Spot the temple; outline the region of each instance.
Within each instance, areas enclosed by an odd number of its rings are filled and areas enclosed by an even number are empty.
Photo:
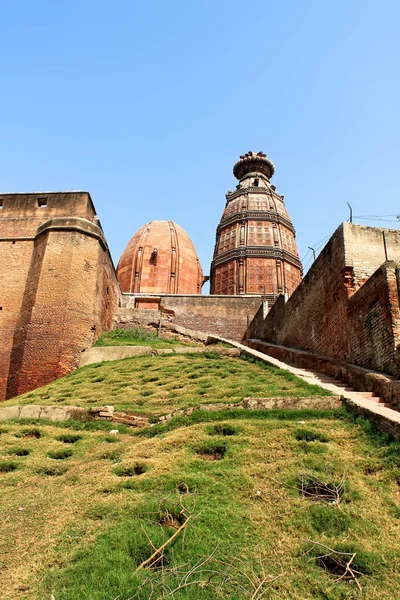
[[[234,165],[233,172],[239,182],[234,191],[228,191],[226,198],[226,206],[217,229],[215,247],[210,276],[210,294],[232,295],[241,294],[261,294],[271,303],[281,292],[290,296],[299,284],[302,277],[302,266],[299,259],[294,230],[285,206],[283,197],[276,192],[276,188],[269,182],[275,171],[273,163],[265,154],[248,152]]]
[[[0,194],[0,401],[37,388],[69,373],[78,367],[83,352],[94,343],[103,331],[144,327],[199,339],[216,336],[245,343],[289,364],[326,373],[350,382],[356,389],[367,390],[391,405],[400,408],[400,231],[344,223],[338,227],[303,279],[294,230],[283,200],[270,181],[276,168],[266,154],[249,152],[236,161],[233,172],[238,181],[236,189],[227,193],[225,210],[218,226],[210,276],[210,294],[201,294],[204,277],[195,247],[184,229],[172,221],[149,221],[134,234],[124,251],[115,270],[104,234],[89,192],[84,191]]]

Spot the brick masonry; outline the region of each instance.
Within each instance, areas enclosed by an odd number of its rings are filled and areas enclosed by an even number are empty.
[[[131,311],[132,319],[136,312],[146,306],[147,310],[152,313],[154,321],[161,319],[182,327],[199,332],[223,335],[229,334],[229,338],[239,341],[243,340],[247,327],[261,304],[261,296],[250,296],[174,295],[143,296],[130,294],[122,294],[122,305],[123,309],[120,314],[120,319],[117,312],[116,326],[127,326],[123,324],[129,322],[127,312]],[[150,306],[153,310],[149,310]]]
[[[113,316],[119,302],[119,290],[111,257],[90,196],[86,191],[73,193],[11,194],[1,195],[0,236],[0,399],[8,398],[45,384],[73,370],[78,365],[80,352],[94,341],[101,331],[112,327]]]
[[[397,261],[400,257],[400,232],[396,230],[384,230],[347,223],[343,223],[335,232],[293,295],[286,301],[285,296],[280,296],[265,318],[261,308],[248,328],[247,336],[291,348],[303,349],[396,376],[400,376],[399,345],[399,291]],[[388,258],[386,262],[385,245]]]

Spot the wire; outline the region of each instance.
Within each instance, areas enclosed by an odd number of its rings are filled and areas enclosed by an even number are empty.
[[[389,217],[400,217],[400,215],[398,214],[390,214],[388,215],[363,215],[355,217],[356,218],[372,218]]]
[[[353,219],[370,220],[374,221],[391,222],[395,222],[399,223],[400,221],[400,215],[398,219],[391,219],[375,217],[370,216],[370,217],[364,216],[366,217],[358,216],[353,216]]]
[[[301,259],[302,264],[306,258],[311,251],[310,248],[305,255],[301,258]]]
[[[314,245],[310,247],[310,248],[303,258],[301,258],[301,262],[303,265],[303,270],[305,270],[309,264],[311,264],[314,260],[313,254],[304,265],[304,262],[311,251],[312,253],[312,247],[316,253],[324,243],[325,241],[331,237],[331,233],[324,238],[318,242],[314,243]]]

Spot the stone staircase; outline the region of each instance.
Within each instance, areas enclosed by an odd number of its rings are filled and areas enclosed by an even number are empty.
[[[324,373],[319,372],[309,369],[304,369],[308,373],[318,382],[325,385],[331,385],[341,389],[344,392],[350,392],[361,398],[371,401],[381,406],[389,408],[393,408],[390,403],[385,402],[385,400],[373,392],[362,391],[358,391],[349,384],[338,379],[328,375]]]

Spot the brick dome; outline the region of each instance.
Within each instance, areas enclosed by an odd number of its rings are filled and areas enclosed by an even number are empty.
[[[275,171],[274,163],[263,153],[248,152],[234,165],[233,172],[239,182],[235,190],[227,192],[225,209],[217,229],[214,257],[211,265],[210,284],[211,294],[263,294],[271,303],[281,292],[291,295],[301,281],[302,275],[302,266],[299,259],[294,229],[286,209],[283,196],[277,194],[275,186],[269,182]]]
[[[195,248],[190,238],[182,227],[171,221],[151,221],[139,229],[130,240],[121,257],[117,269],[117,275],[122,292],[139,293],[199,294],[203,283],[203,274]]]

